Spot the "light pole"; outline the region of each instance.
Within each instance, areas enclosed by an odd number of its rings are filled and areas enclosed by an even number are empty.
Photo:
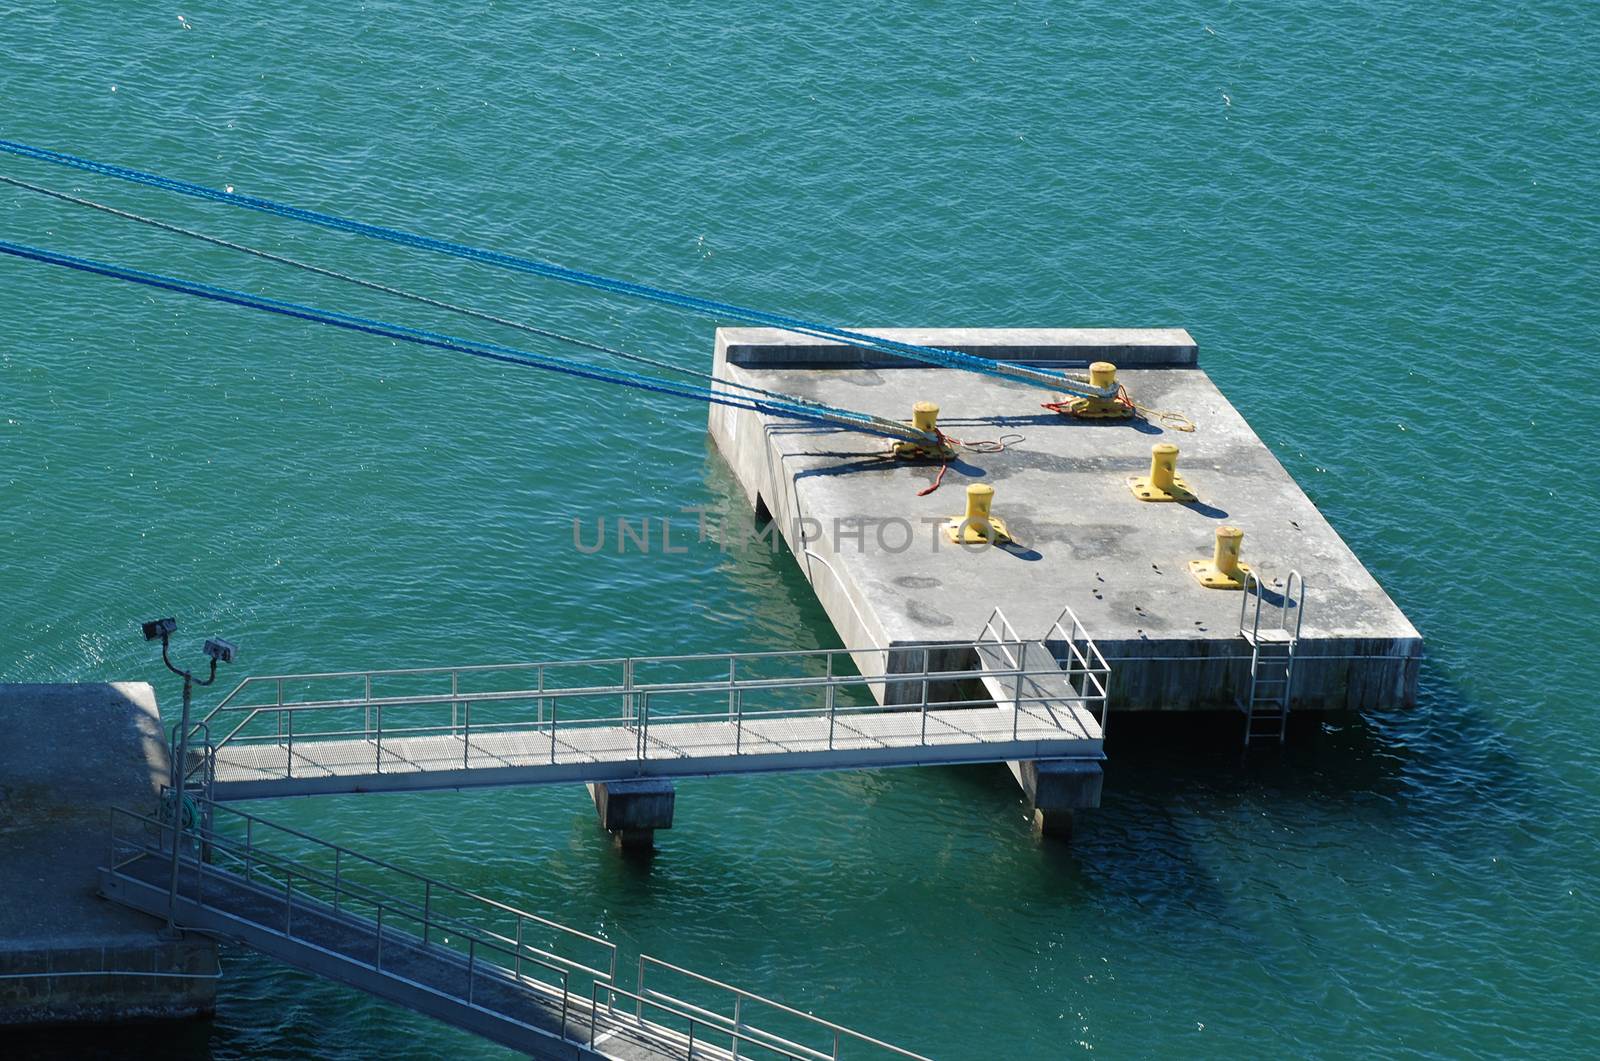
[[[175,919],[180,862],[180,847],[191,716],[192,691],[193,685],[208,686],[215,682],[218,662],[233,662],[237,648],[230,642],[219,638],[207,639],[202,650],[210,660],[209,673],[207,679],[197,681],[190,670],[177,668],[169,658],[169,640],[177,625],[174,617],[143,622],[142,633],[147,642],[160,638],[163,662],[169,670],[183,678],[182,710],[172,767],[172,850],[167,921],[163,934],[170,938],[180,934]]]

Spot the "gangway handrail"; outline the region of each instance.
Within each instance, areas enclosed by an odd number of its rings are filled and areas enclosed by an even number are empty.
[[[926,649],[938,651],[960,646],[963,642],[917,641],[883,647],[767,650],[649,656],[601,657],[497,664],[441,665],[418,667],[253,675],[241,679],[207,714],[207,718],[232,705],[233,700],[249,686],[268,682],[309,681],[362,678],[405,677],[496,672],[657,663],[678,663],[815,658],[829,656],[852,656],[861,654],[914,652]],[[589,692],[621,692],[627,682],[614,685],[587,687]],[[541,682],[535,691],[553,693],[562,690],[547,688]],[[585,687],[574,687],[572,691],[585,691]],[[481,695],[462,692],[462,697]]]
[[[468,941],[475,955],[478,946],[510,956],[519,968],[523,964],[544,967],[561,978],[563,995],[571,994],[568,985],[569,966],[595,974],[597,983],[602,973],[554,955],[554,961],[523,954],[488,937],[496,935],[454,919],[443,919],[435,915],[420,917],[407,913],[414,920],[428,927],[451,928]],[[280,855],[268,854],[268,858],[284,864],[286,905],[293,910],[293,880],[299,879],[308,883],[319,883],[334,889],[334,894],[368,888],[329,877],[326,872],[311,868]],[[231,838],[207,834],[202,842],[215,849],[222,849],[235,858],[241,858],[239,851],[251,856],[250,861],[262,861],[262,853]],[[153,817],[118,807],[112,807],[113,823],[119,816],[157,827],[164,834],[171,832],[170,824]],[[377,911],[399,911],[408,906],[415,910],[415,905],[405,901],[357,895],[359,901],[371,903]],[[216,876],[224,872],[185,852],[181,857],[199,873],[209,872]],[[523,975],[514,967],[498,966],[519,982],[528,985],[540,983]],[[190,901],[205,906],[203,885]],[[437,945],[436,951],[460,954],[459,948]],[[122,864],[113,857],[110,866],[112,872],[120,872]],[[418,940],[425,946],[431,945],[428,932]],[[377,930],[382,933],[381,914],[376,922]],[[331,908],[337,916],[342,912],[335,903]],[[255,876],[245,876],[246,883],[255,883]],[[529,945],[522,945],[530,950],[537,950]],[[161,854],[165,857],[164,839]],[[113,834],[113,851],[117,841]]]
[[[929,711],[991,707],[991,698],[953,699],[941,690],[941,700],[929,699],[933,686],[964,683],[973,676],[970,668],[933,670],[934,654],[997,646],[1020,665],[1009,668],[985,662],[984,676],[1015,680],[1017,717],[1028,704],[1048,702],[1083,705],[1104,698],[1103,683],[1095,679],[1096,688],[1055,690],[1035,681],[1032,695],[1023,696],[1024,679],[1060,675],[1060,664],[1052,657],[1047,666],[1028,668],[1027,642],[998,640],[974,642],[921,642],[867,650],[847,649],[622,658],[622,684],[550,688],[543,680],[545,663],[534,665],[540,675],[539,688],[462,691],[456,669],[442,667],[429,673],[451,675],[451,691],[371,697],[371,671],[340,674],[364,678],[367,696],[297,701],[284,697],[285,676],[273,675],[260,679],[276,684],[278,700],[225,707],[245,716],[213,746],[219,750],[230,744],[282,746],[285,754],[284,777],[294,774],[294,743],[330,739],[361,740],[374,744],[374,769],[382,774],[383,740],[423,735],[450,736],[462,740],[461,769],[471,768],[471,735],[522,730],[548,737],[551,764],[557,761],[559,734],[599,726],[619,726],[635,733],[635,760],[651,759],[650,726],[713,722],[733,722],[733,755],[743,754],[745,724],[795,717],[828,718],[828,750],[832,750],[834,719],[851,715],[920,709],[924,718],[919,744],[926,743]],[[728,676],[697,680],[637,681],[639,664],[709,661],[728,665]],[[737,661],[775,658],[828,663],[828,673],[775,677],[740,677]],[[839,706],[837,692],[846,688],[890,689],[907,685],[921,686],[920,702]],[[744,709],[744,697],[768,692],[809,690],[827,694],[817,706]],[[384,709],[449,706],[450,720],[386,726]],[[366,714],[354,727],[296,732],[296,716],[306,715],[316,722],[322,713],[359,710]],[[882,674],[833,674],[835,657],[880,652],[886,661]],[[472,706],[528,703],[530,718],[473,723]],[[673,698],[710,695],[727,698],[727,707],[709,711],[659,710]],[[572,714],[562,703],[604,700],[621,695],[623,714]],[[278,719],[277,733],[245,732],[261,716]],[[890,671],[886,668],[907,657],[920,658],[921,670]],[[992,743],[998,735],[974,736],[976,743]],[[530,717],[536,701],[539,718]],[[1001,638],[991,623],[988,633]]]
[[[730,679],[671,682],[636,682],[628,676],[642,664],[716,662],[791,658],[799,660],[876,654],[893,655],[948,651],[976,643],[925,641],[872,647],[599,658],[496,665],[471,665],[355,671],[252,675],[244,678],[205,715],[206,721],[224,711],[237,712],[260,708],[276,709],[294,703],[325,707],[360,705],[387,706],[398,703],[447,702],[469,699],[476,701],[534,695],[549,697],[613,695],[631,691],[669,690],[702,686],[728,686]],[[278,700],[238,705],[233,702],[248,687],[269,683],[495,672],[607,666],[621,665],[625,680],[604,685],[551,687],[541,681],[532,688],[478,691],[463,690],[384,697],[362,696],[303,702]],[[790,686],[812,682],[868,680],[866,676],[838,675],[798,675],[790,677],[733,679],[733,683],[749,688]],[[887,674],[875,680],[913,680],[901,675]]]
[[[861,675],[820,675],[785,678],[740,679],[735,682],[712,680],[659,683],[640,683],[548,689],[495,690],[479,692],[431,693],[365,698],[346,698],[317,701],[287,701],[231,706],[223,710],[229,713],[307,709],[325,710],[366,706],[381,707],[458,703],[466,701],[487,702],[536,698],[552,699],[604,697],[627,693],[663,693],[725,690],[731,687],[748,690],[773,690],[867,683],[880,684],[919,682],[925,677],[940,680],[953,680],[972,676],[968,668],[959,670],[899,672],[875,676]]]
[[[505,670],[535,669],[539,676],[536,688],[474,692],[459,690],[459,673],[494,670],[493,666],[410,668],[387,671],[330,672],[326,674],[247,676],[201,720],[206,723],[223,711],[249,713],[216,743],[216,748],[231,742],[261,712],[282,712],[296,706],[315,711],[362,707],[380,711],[386,707],[434,704],[488,703],[526,699],[550,700],[621,696],[627,701],[636,693],[647,691],[730,691],[818,687],[855,684],[891,684],[928,680],[953,681],[968,677],[965,672],[928,672],[928,652],[962,647],[962,642],[918,642],[881,648],[798,650],[559,661],[506,666]],[[833,658],[875,653],[899,654],[923,652],[924,670],[920,673],[886,673],[882,676],[834,675]],[[637,683],[632,679],[640,663],[728,662],[730,678],[678,683]],[[363,677],[366,693],[360,698],[297,702],[284,700],[284,682]],[[773,679],[738,679],[737,661],[786,658],[805,660],[825,657],[828,673],[822,676],[807,675]],[[544,679],[546,668],[610,665],[621,664],[623,681],[616,685],[549,688]],[[451,675],[451,691],[376,698],[371,695],[373,677],[424,674]],[[263,703],[232,705],[233,698],[252,683],[275,683],[278,699]]]
[[[597,1051],[601,1041],[597,1035],[602,1008],[609,1014],[608,1022],[627,1027],[626,1017],[616,1016],[615,1001],[618,996],[636,1002],[635,1023],[646,1027],[645,1033],[657,1039],[666,1039],[676,1047],[682,1045],[686,1061],[691,1061],[695,1057],[696,1039],[694,1030],[697,1025],[711,1028],[718,1037],[727,1036],[734,1044],[734,1050],[721,1050],[730,1059],[738,1059],[737,1044],[744,1042],[779,1055],[787,1061],[828,1061],[829,1056],[810,1050],[810,1056],[794,1053],[739,1030],[724,1026],[719,1022],[696,1016],[696,1012],[705,1012],[691,1004],[675,1000],[683,1008],[679,1009],[653,998],[647,998],[614,984],[597,981],[591,987],[590,1010],[591,1014],[589,1048]],[[648,1021],[642,1015],[643,1006],[650,1006],[689,1022],[689,1032],[686,1036],[667,1026]],[[603,1007],[599,995],[603,992],[608,996]]]
[[[835,1034],[835,1052],[831,1055],[823,1054],[801,1044],[788,1044],[816,1054],[822,1058],[838,1058],[838,1036],[846,1036],[871,1046],[889,1051],[897,1056],[918,1061],[932,1061],[924,1056],[880,1040],[851,1028],[835,1023],[769,998],[646,954],[639,957],[638,992],[641,996],[669,998],[681,1005],[687,1005],[709,1016],[736,1026],[741,1025],[741,1017],[737,1014],[730,1018],[685,1002],[668,993],[656,991],[645,984],[647,967],[657,967],[733,994],[738,999],[759,1003],[827,1030]],[[781,1038],[770,1033],[761,1034]]]
[[[854,675],[752,680],[731,684],[725,681],[578,688],[562,690],[506,690],[480,693],[436,694],[374,698],[370,700],[352,699],[255,704],[228,710],[252,714],[290,712],[335,711],[366,707],[381,708],[475,703],[513,702],[526,700],[595,699],[623,693],[658,696],[675,694],[725,692],[731,688],[742,691],[776,691],[862,685],[918,684],[924,680],[953,682],[971,678],[973,670],[965,668],[956,670],[903,672],[878,676]],[[1057,672],[1059,667],[989,669],[989,673],[1005,677],[1042,675]],[[234,735],[231,730],[218,744],[224,743]]]
[[[280,833],[286,834],[336,853],[338,860],[347,857],[398,874],[424,886],[427,893],[437,890],[462,897],[525,921],[536,923],[603,948],[610,958],[608,971],[553,954],[554,960],[593,975],[615,979],[617,961],[615,944],[610,941],[460,887],[331,842],[296,829],[273,822],[230,805],[203,798],[198,802],[213,813],[219,810],[250,823],[256,823]],[[217,843],[215,828],[213,824],[206,842]],[[384,905],[395,906],[408,901],[397,899]],[[275,859],[297,861],[272,852]],[[346,887],[365,887],[344,881]],[[247,838],[247,847],[259,851]]]
[[[1103,740],[1108,729],[1110,666],[1095,640],[1070,606],[1064,606],[1046,637],[1046,641],[1057,641],[1065,645],[1069,654],[1067,669],[1069,686],[1084,699],[1098,702],[1100,710],[1098,720]],[[1072,681],[1075,676],[1081,677],[1079,682]],[[1093,693],[1089,691],[1088,685],[1092,685]],[[1088,649],[1080,648],[1080,643]]]
[[[180,839],[171,821],[113,806],[110,853],[102,872],[131,884],[168,889],[164,872],[156,883],[130,869],[140,858],[153,857],[163,864],[175,843],[186,873],[170,882],[173,893],[213,920],[200,923],[201,931],[233,933],[222,925],[250,926],[252,931],[338,961],[353,962],[384,977],[537,1034],[582,1046],[584,1005],[588,1006],[587,1044],[595,1050],[602,1021],[638,1031],[652,1049],[687,1047],[687,1058],[694,1059],[696,1025],[732,1042],[732,1051],[708,1044],[703,1048],[714,1057],[738,1058],[741,1043],[796,1061],[828,1061],[839,1056],[839,1038],[846,1036],[916,1061],[926,1058],[748,991],[641,954],[638,974],[641,992],[631,992],[615,983],[615,945],[601,938],[260,817],[226,807],[220,808],[247,823],[244,837],[222,835],[209,825]],[[494,908],[602,945],[612,954],[611,974],[450,916],[442,916],[408,899],[387,895],[381,888],[343,877],[337,857],[333,874],[300,858],[261,847],[254,826],[257,822],[267,829],[446,890]],[[741,1025],[737,1009],[732,1020],[644,983],[647,964],[658,966],[803,1019],[835,1034],[832,1056],[758,1027]],[[474,989],[485,975],[558,1018],[555,1029],[528,1023],[506,1010],[474,1000]],[[464,973],[465,990],[408,975],[404,966],[384,965],[385,944],[440,960],[451,978]],[[364,950],[295,930],[297,911],[366,941],[373,948],[369,956]],[[231,883],[232,895],[266,895],[283,904],[280,925],[276,906],[263,909],[227,901],[228,887],[207,893],[206,880]],[[644,1006],[690,1022],[689,1036],[643,1017]],[[146,891],[106,893],[139,909],[147,909]],[[616,1014],[615,999],[632,999],[639,1009],[633,1022]],[[591,973],[588,997],[573,991],[572,972]],[[143,826],[146,833],[123,839],[116,826],[123,819]],[[218,853],[247,867],[244,874],[208,862]],[[245,935],[242,939],[292,962],[289,953]],[[394,917],[422,926],[422,934],[394,926]],[[554,983],[524,974],[524,969],[544,969]],[[180,880],[193,880],[193,894],[180,888]],[[130,842],[136,850],[128,858],[120,858]],[[312,963],[304,968],[339,976]],[[355,911],[371,906],[371,917]]]
[[[513,974],[519,976],[522,963],[529,962],[560,973],[576,970],[598,978],[607,976],[606,972],[463,920],[430,912],[426,904],[387,895],[366,885],[341,879],[282,855],[244,846],[233,839],[209,836],[205,842],[244,864],[246,882],[254,882],[258,871],[271,880],[270,870],[280,870],[286,878],[302,879],[325,886],[334,892],[334,913],[341,913],[339,898],[347,894],[374,907],[403,913],[424,926],[423,944],[431,943],[431,929],[451,930],[459,937],[485,937],[484,947],[500,944],[498,950],[514,957]]]
[[[1020,644],[1021,640],[1001,608],[997,606],[985,622],[979,641],[996,645],[1005,656],[1014,669],[1020,667],[1018,656],[1007,651],[1006,645],[1012,643]]]

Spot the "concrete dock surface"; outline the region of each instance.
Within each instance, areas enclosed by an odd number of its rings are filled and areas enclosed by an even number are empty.
[[[213,1010],[217,961],[215,943],[193,934],[175,942],[158,937],[163,921],[105,900],[98,893],[98,868],[106,858],[110,836],[109,806],[118,805],[150,812],[168,772],[168,756],[152,686],[144,683],[68,684],[0,684],[0,710],[9,738],[0,744],[0,1017],[0,1026],[198,1016]]]
[[[998,605],[1022,637],[1039,638],[1066,605],[1083,621],[1112,665],[1111,710],[1155,711],[1230,707],[1249,681],[1249,648],[1239,636],[1241,593],[1203,588],[1189,574],[1188,561],[1209,558],[1219,526],[1243,528],[1243,558],[1265,583],[1263,624],[1277,622],[1284,579],[1294,569],[1307,580],[1293,701],[1296,710],[1342,711],[1413,703],[1423,643],[1416,630],[1199,364],[1195,341],[1182,329],[1038,329],[882,330],[871,334],[1025,363],[1081,369],[1093,360],[1110,359],[1134,401],[1150,409],[1179,412],[1197,425],[1186,433],[1151,415],[1132,420],[1075,420],[1041,407],[1052,394],[1017,382],[927,365],[775,330],[719,329],[714,364],[718,377],[909,422],[916,401],[937,402],[941,430],[963,441],[1010,439],[1003,453],[958,452],[939,490],[919,497],[937,473],[937,461],[892,459],[883,439],[717,406],[710,413],[709,431],[755,510],[774,519],[845,644],[884,647],[905,642],[972,638]],[[942,520],[961,515],[968,483],[993,486],[993,514],[1005,520],[1018,541],[1008,546],[956,547],[940,534]],[[1152,443],[1179,445],[1178,472],[1199,496],[1194,503],[1147,503],[1134,498],[1127,479],[1149,472]]]

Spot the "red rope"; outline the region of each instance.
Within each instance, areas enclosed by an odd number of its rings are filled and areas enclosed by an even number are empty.
[[[1069,406],[1078,399],[1064,399],[1060,401],[1041,403],[1041,407],[1068,416],[1079,416]],[[1113,400],[1123,405],[1131,411],[1136,411],[1136,407],[1127,392],[1125,385],[1119,384],[1117,396]]]
[[[950,436],[941,431],[936,431],[939,442],[963,448],[973,452],[984,453],[999,453],[1025,438],[1019,434],[1006,434],[995,440],[977,440],[967,441]],[[939,488],[949,467],[949,461],[943,461],[933,482],[916,494],[920,497],[930,494]]]

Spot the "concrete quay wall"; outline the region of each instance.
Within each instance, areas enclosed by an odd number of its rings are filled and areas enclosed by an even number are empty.
[[[201,1016],[213,1010],[218,967],[215,942],[192,933],[173,941],[159,936],[163,921],[101,898],[98,868],[108,856],[111,805],[147,812],[154,810],[169,760],[153,689],[145,683],[0,685],[0,714],[10,737],[0,745],[0,961],[0,1026],[98,1023]]]

